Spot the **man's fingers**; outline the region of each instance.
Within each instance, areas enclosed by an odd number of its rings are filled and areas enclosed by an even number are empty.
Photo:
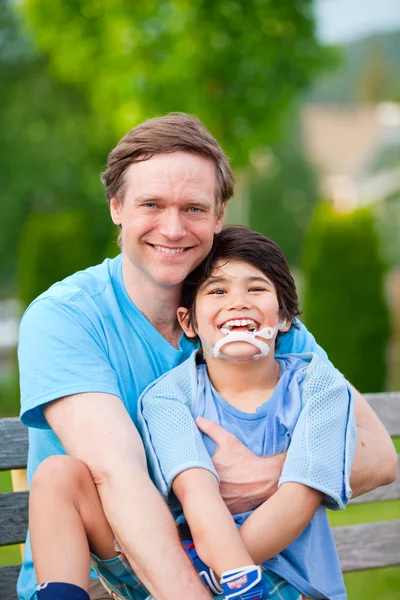
[[[222,427],[216,423],[202,417],[196,417],[196,423],[199,429],[204,433],[210,437],[219,446],[230,441],[234,437],[229,433]]]

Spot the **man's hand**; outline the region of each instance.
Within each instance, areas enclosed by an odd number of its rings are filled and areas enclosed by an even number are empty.
[[[220,478],[220,492],[231,513],[236,514],[254,509],[276,492],[278,482],[287,453],[280,454],[269,457],[259,457],[253,453],[234,436],[217,424],[201,417],[197,417],[196,423],[200,430],[211,438],[217,444],[217,448],[212,458],[215,467]]]

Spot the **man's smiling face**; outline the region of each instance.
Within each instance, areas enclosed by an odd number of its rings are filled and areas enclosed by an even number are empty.
[[[180,151],[172,153],[156,155],[148,160],[132,164],[126,172],[125,196],[122,202],[113,197],[110,202],[111,214],[114,223],[121,226],[123,255],[128,261],[130,271],[149,279],[161,287],[177,286],[203,260],[210,250],[214,234],[221,230],[225,206],[217,211],[216,198],[216,170],[213,161],[198,155]]]

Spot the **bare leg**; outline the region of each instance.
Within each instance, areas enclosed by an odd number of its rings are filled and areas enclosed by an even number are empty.
[[[95,484],[88,469],[80,460],[67,456],[54,456],[43,461],[36,471],[32,481],[29,505],[29,524],[33,558],[37,580],[39,584],[49,581],[57,581],[74,584],[87,591],[89,586],[90,550],[102,559],[109,559],[116,556],[113,545],[113,533],[105,517]]]

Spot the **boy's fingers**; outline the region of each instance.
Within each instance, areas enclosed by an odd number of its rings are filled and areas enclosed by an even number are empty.
[[[229,433],[222,427],[216,423],[202,417],[196,417],[196,423],[199,429],[204,433],[210,437],[219,446],[220,446],[229,441],[233,436]]]

